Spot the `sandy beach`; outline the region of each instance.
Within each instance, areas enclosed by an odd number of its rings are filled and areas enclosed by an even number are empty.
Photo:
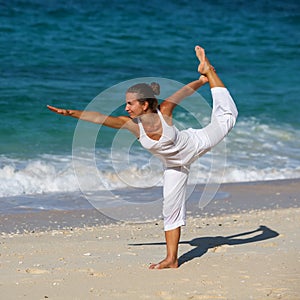
[[[121,223],[94,225],[87,222],[86,226],[66,226],[60,229],[36,230],[20,233],[1,232],[0,275],[0,299],[168,299],[300,299],[300,235],[299,180],[262,183],[222,185],[221,190],[230,194],[227,200],[222,202],[223,212],[198,215],[190,211],[187,226],[183,228],[179,251],[179,269],[157,270],[148,270],[149,263],[160,261],[164,257],[165,249],[162,221],[138,224]]]

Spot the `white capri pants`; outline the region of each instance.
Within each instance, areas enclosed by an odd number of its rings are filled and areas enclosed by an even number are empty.
[[[189,173],[189,168],[185,167],[174,167],[165,169],[164,174],[164,178],[163,195],[164,199],[163,206],[164,228],[165,231],[169,231],[181,226],[185,226],[185,214],[186,210],[185,206],[187,182]]]
[[[164,182],[163,193],[164,199],[163,206],[164,230],[167,231],[175,229],[181,226],[185,225],[186,209],[185,205],[186,199],[186,190],[190,164],[220,142],[228,133],[234,125],[238,114],[234,101],[226,88],[217,87],[211,89],[213,101],[213,109],[210,124],[201,129],[189,129],[185,130],[191,135],[192,146],[194,150],[190,149],[194,154],[192,158],[183,166],[175,167],[167,167],[164,172]]]

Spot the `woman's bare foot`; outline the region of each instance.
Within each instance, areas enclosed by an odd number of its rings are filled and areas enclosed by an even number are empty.
[[[195,49],[196,55],[200,62],[198,69],[198,72],[205,75],[211,71],[215,70],[214,69],[210,64],[210,63],[207,58],[205,54],[205,50],[199,46],[196,46]]]
[[[198,69],[199,72],[207,77],[209,84],[211,88],[218,87],[225,87],[224,84],[218,76],[215,69],[210,63],[207,57],[206,57],[204,49],[199,46],[196,46],[195,49],[196,55],[200,62]]]
[[[149,269],[157,269],[174,268],[178,268],[178,262],[177,258],[176,260],[171,260],[167,258],[165,259],[159,263],[155,264],[151,264],[149,267]]]

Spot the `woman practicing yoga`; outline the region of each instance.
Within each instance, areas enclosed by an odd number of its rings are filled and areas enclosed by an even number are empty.
[[[50,110],[56,113],[68,116],[118,129],[127,129],[137,137],[143,147],[162,160],[164,165],[163,206],[164,227],[167,251],[166,258],[158,263],[150,265],[149,269],[178,268],[178,250],[181,228],[185,223],[185,210],[187,180],[191,163],[204,154],[221,141],[234,126],[238,113],[233,99],[207,58],[203,48],[195,46],[196,55],[200,62],[198,70],[201,75],[199,79],[188,84],[166,99],[159,105],[156,97],[159,93],[159,85],[155,83],[148,84],[144,83],[135,85],[129,88],[126,93],[126,110],[129,116],[109,116],[96,112],[73,110],[69,110],[48,106]],[[190,129],[180,131],[172,124],[172,114],[174,109],[180,102],[208,82],[210,86],[213,102],[211,121],[206,127],[199,129]]]

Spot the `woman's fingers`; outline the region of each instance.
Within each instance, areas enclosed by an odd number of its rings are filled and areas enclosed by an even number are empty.
[[[70,115],[70,111],[69,110],[61,109],[48,105],[47,104],[47,108],[52,111],[56,113],[66,115]]]
[[[47,104],[47,108],[52,111],[54,112],[58,112],[58,108],[48,105]]]

